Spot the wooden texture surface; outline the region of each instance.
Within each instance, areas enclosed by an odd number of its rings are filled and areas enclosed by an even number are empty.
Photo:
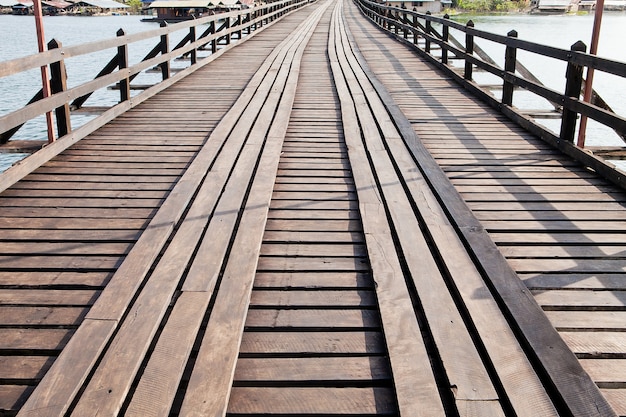
[[[604,397],[620,415],[626,415],[625,373],[624,195],[463,94],[397,43],[370,25],[347,0],[320,1],[288,16],[210,64],[79,141],[0,195],[0,415],[214,416],[491,416],[612,415]],[[532,320],[553,345],[535,348],[519,321]],[[592,381],[599,387],[572,399],[578,385],[563,387],[570,380]],[[491,274],[516,280],[503,297]],[[519,288],[513,311],[529,312],[524,319],[511,317],[511,291]],[[416,154],[414,128],[431,153]],[[555,358],[544,352],[555,346],[563,361],[543,367]]]

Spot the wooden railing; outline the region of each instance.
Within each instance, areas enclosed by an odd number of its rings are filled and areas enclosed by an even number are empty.
[[[438,66],[464,87],[525,128],[609,179],[623,187],[626,186],[626,175],[611,164],[574,145],[574,138],[578,116],[584,115],[614,130],[621,137],[626,136],[626,117],[617,114],[598,101],[587,103],[581,99],[584,68],[588,68],[626,78],[626,64],[587,54],[585,44],[579,40],[567,50],[518,39],[515,30],[504,36],[476,29],[471,20],[465,25],[450,20],[448,16],[438,17],[401,8],[389,6],[368,0],[355,0],[364,14],[380,27],[414,47],[419,54]],[[519,50],[564,62],[567,66],[565,92],[560,92],[545,86],[535,78],[528,75],[526,68],[520,66],[516,57]],[[514,92],[519,87],[557,105],[562,112],[560,131],[557,135],[512,105]],[[477,52],[476,39],[489,41],[505,47],[504,68],[499,67],[494,61]],[[476,68],[494,75],[501,80],[502,95],[499,99],[490,91],[475,83],[473,72]],[[460,39],[464,36],[464,43],[453,40],[451,30],[461,34]]]
[[[119,104],[105,110],[100,117],[84,126],[79,134],[83,136],[98,127],[204,65],[229,48],[233,39],[242,39],[289,12],[307,4],[311,0],[282,0],[257,7],[223,13],[171,25],[163,24],[159,29],[128,35],[121,28],[115,38],[67,47],[54,40],[48,44],[49,51],[0,63],[0,77],[6,77],[44,66],[50,66],[52,95],[43,98],[43,88],[21,109],[0,116],[0,144],[8,142],[24,123],[48,112],[55,111],[58,138],[73,134],[70,113],[80,109],[95,91],[109,87],[119,89]],[[65,61],[69,58],[117,48],[112,58],[92,80],[68,89]],[[129,45],[156,39],[156,46],[139,62],[131,65],[128,60]],[[132,82],[139,73],[160,67],[161,81],[151,86],[132,86]],[[189,66],[173,76],[170,62],[179,57],[188,58]],[[170,49],[170,35],[184,33],[180,42]],[[208,57],[199,60],[198,51],[207,51]],[[145,90],[131,97],[131,89]],[[197,31],[203,30],[199,36],[195,36]]]

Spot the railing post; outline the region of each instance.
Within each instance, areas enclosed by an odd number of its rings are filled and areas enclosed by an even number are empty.
[[[395,11],[393,17],[395,21],[394,24],[394,32],[397,36],[399,32],[399,24],[398,24],[400,20],[399,13],[398,11]]]
[[[210,22],[209,27],[209,34],[214,35],[215,35],[216,31],[216,21],[214,20]],[[217,37],[216,39],[215,36],[211,42],[211,53],[213,54],[217,52]]]
[[[51,73],[50,85],[52,94],[56,94],[67,90],[67,77],[64,59],[50,64],[50,75]],[[56,122],[57,126],[57,134],[59,138],[69,133],[71,129],[71,125],[69,103],[66,102],[65,104],[55,109]],[[60,48],[62,44],[54,39],[53,39],[47,44],[48,50]]]
[[[192,25],[189,29],[189,40],[190,44],[193,44],[196,40],[196,27]],[[190,51],[190,55],[191,65],[193,65],[197,63],[197,48],[195,48]]]
[[[235,26],[239,29],[236,31],[237,37],[240,41],[242,38],[242,32],[241,28],[242,22],[242,18],[241,14],[239,14],[235,22]]]
[[[516,68],[516,48],[511,46],[507,46],[505,52],[505,61],[504,68],[505,72],[515,74]],[[511,106],[513,102],[514,84],[505,80],[504,79],[502,99],[502,103]],[[513,30],[508,32],[507,36],[514,38],[518,38],[518,31]]]
[[[161,49],[161,54],[164,55],[169,53],[169,34],[161,35],[161,43],[160,41]],[[170,64],[169,59],[160,64],[162,75],[162,79],[165,80],[170,77]],[[164,22],[160,22],[160,27],[166,27],[168,23]]]
[[[246,16],[246,21],[247,25],[246,32],[247,30],[247,35],[250,35],[252,30],[252,13],[248,12]]]
[[[567,66],[566,75],[566,82],[565,95],[574,99],[579,99],[582,88],[583,70],[583,66],[569,62]],[[563,109],[560,136],[561,139],[569,142],[573,142],[576,128],[577,114],[575,111],[571,110],[564,106]],[[586,52],[586,46],[582,41],[578,41],[571,47],[571,51],[576,52]]]
[[[442,41],[446,44],[448,43],[449,39],[449,25],[444,21],[442,29]],[[446,65],[448,64],[448,49],[444,46],[442,45],[441,59],[443,64]],[[451,17],[447,14],[446,14],[442,17],[446,20],[447,20]]]
[[[225,29],[228,33],[225,35],[226,45],[229,45],[231,42],[231,34],[229,31],[229,30],[231,27],[231,18],[229,17],[228,16],[225,20]]]
[[[432,32],[432,22],[427,17],[425,24],[426,30],[426,34],[431,36]],[[430,53],[431,49],[431,42],[427,36],[425,39],[425,51],[426,53]],[[427,11],[425,15],[430,16],[431,15],[431,11]]]
[[[404,39],[407,39],[408,37],[408,30],[406,27],[406,26],[408,22],[407,16],[406,7],[404,3],[402,3],[403,8],[402,21],[402,22],[404,26],[403,31],[403,35]]]
[[[127,44],[118,46],[117,60],[118,62],[118,68],[120,71],[128,67],[128,48]],[[119,84],[120,94],[120,102],[127,101],[130,97],[130,82],[128,74],[124,79],[120,80]],[[116,34],[119,37],[126,35],[123,29],[119,29]]]
[[[467,32],[466,33],[466,54],[470,56],[473,55],[474,49],[474,36]],[[473,66],[472,62],[467,59],[467,56],[465,60],[465,66],[464,77],[467,81],[472,79]],[[468,29],[474,27],[474,24],[472,20],[467,22],[466,26]]]
[[[412,20],[411,24],[413,28],[413,44],[417,46],[419,38],[418,33],[418,25],[417,16],[416,14],[412,14]],[[417,9],[414,7],[412,12],[416,13]]]

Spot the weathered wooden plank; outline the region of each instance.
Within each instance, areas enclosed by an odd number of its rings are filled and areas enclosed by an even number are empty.
[[[581,359],[581,363],[584,369],[588,372],[591,377],[600,387],[607,388],[611,387],[618,388],[622,388],[626,383],[626,360],[622,359]]]
[[[294,354],[308,353],[313,354],[384,354],[386,349],[383,336],[378,332],[363,332],[359,331],[345,332],[259,332],[249,331],[244,333],[241,343],[240,354],[252,354],[256,353],[275,354],[285,353]]]
[[[274,328],[279,327],[302,328],[367,328],[372,329],[380,326],[380,320],[377,312],[372,310],[364,310],[354,309],[346,310],[336,309],[330,310],[326,309],[322,310],[308,309],[278,309],[274,310],[266,309],[259,310],[251,308],[248,312],[245,325],[250,330],[254,330],[257,328]]]
[[[366,259],[354,257],[270,257],[264,256],[259,259],[258,267],[260,271],[354,271],[369,271],[369,265]]]
[[[113,274],[105,271],[91,272],[77,272],[55,271],[13,271],[9,272],[5,271],[0,271],[0,285],[5,286],[23,286],[46,287],[62,286],[85,287],[100,287],[104,285]]]
[[[375,296],[373,292],[363,290],[353,291],[337,291],[333,290],[327,291],[301,290],[283,291],[262,290],[253,292],[250,302],[250,306],[301,306],[358,307],[374,306],[377,304]]]
[[[347,414],[367,416],[372,415],[391,415],[396,413],[395,406],[395,400],[392,389],[386,388],[293,388],[289,389],[271,388],[252,388],[236,387],[232,391],[228,413],[254,414],[269,409],[273,413],[285,415],[308,414]]]
[[[54,357],[42,356],[5,356],[0,358],[0,380],[34,380],[41,379],[45,373],[56,359]]]
[[[549,274],[545,273],[537,273],[533,274],[520,274],[520,277],[530,289],[540,290],[568,288],[577,289],[617,289],[626,290],[626,283],[623,278],[623,274],[585,274],[553,273]]]
[[[626,303],[626,291],[596,291],[574,290],[552,290],[550,291],[533,291],[538,303],[540,303],[544,309],[572,308],[583,309],[611,309],[622,308]]]
[[[370,273],[353,272],[284,272],[257,272],[254,283],[255,287],[262,288],[371,288],[374,286]]]
[[[580,357],[587,358],[620,357],[624,357],[624,346],[626,346],[626,333],[620,331],[594,332],[561,332],[560,335],[572,350],[575,353]]]
[[[74,242],[1,242],[3,254],[7,255],[11,254],[16,255],[28,254],[29,256],[36,255],[88,255],[92,256],[113,255],[122,256],[128,253],[131,243],[104,243],[100,242],[88,244],[78,244]]]
[[[24,385],[0,385],[0,411],[7,411],[9,415],[20,409],[32,392],[35,387]]]
[[[392,375],[386,358],[380,357],[325,357],[321,358],[242,358],[238,360],[234,378],[239,384],[254,381],[271,383],[282,382],[314,382],[318,384],[326,382],[332,385],[339,383],[362,381],[373,381],[378,382],[391,380]]]
[[[23,289],[0,289],[0,299],[4,305],[69,305],[92,305],[99,296],[100,291],[90,290],[77,290]]]
[[[615,411],[619,416],[626,416],[626,389],[601,389],[602,393],[609,402]]]
[[[559,272],[566,271],[574,273],[616,273],[626,271],[626,262],[622,259],[601,258],[591,259],[534,259],[509,259],[510,264],[518,273],[539,272]]]
[[[546,314],[555,327],[560,331],[625,331],[626,327],[626,312],[622,311],[570,311],[548,310]]]
[[[0,308],[0,325],[6,326],[15,325],[52,326],[76,326],[80,324],[88,310],[86,307],[46,307],[40,306],[36,307],[26,306],[6,306],[2,305]]]
[[[51,351],[59,351],[64,348],[72,336],[75,331],[66,329],[32,329],[10,328],[0,328],[0,351],[36,351],[40,350]]]

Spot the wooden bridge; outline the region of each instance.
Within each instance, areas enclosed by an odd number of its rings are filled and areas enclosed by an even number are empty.
[[[242,41],[218,50],[215,24],[208,38],[189,37],[190,50],[214,40],[212,53],[194,73],[166,77],[165,88],[145,100],[127,97],[88,127],[75,129],[0,175],[0,415],[37,416],[344,416],[626,416],[626,197],[622,173],[564,140],[524,129],[508,117],[530,124],[508,104],[496,110],[458,86],[479,89],[469,77],[439,71],[433,59],[417,57],[415,48],[380,30],[349,0],[320,0],[314,3],[283,2],[270,13],[237,18],[257,30],[242,37],[240,28],[224,25]],[[409,40],[418,20],[380,12],[373,21]],[[572,106],[600,114],[574,96],[563,100],[565,115]],[[30,117],[19,114],[0,118],[10,129]],[[447,39],[425,33],[416,43],[440,42],[453,50]],[[54,108],[79,90],[40,101]],[[622,123],[620,116],[604,115],[611,125]],[[160,50],[168,61],[181,51]],[[523,83],[509,70],[506,83]]]

